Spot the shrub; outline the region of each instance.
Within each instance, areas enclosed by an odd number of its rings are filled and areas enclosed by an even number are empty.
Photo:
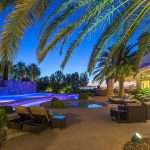
[[[6,140],[7,131],[4,129],[0,129],[0,147]]]
[[[94,97],[94,93],[87,93],[90,97]]]
[[[72,86],[67,85],[65,86],[60,89],[59,89],[58,93],[64,94],[65,92],[67,94],[72,93],[73,89],[72,90]]]
[[[57,101],[61,101],[59,99],[54,97],[55,98],[52,98],[51,102]]]
[[[0,128],[5,127],[7,124],[7,115],[4,110],[0,110]]]
[[[4,129],[2,128],[5,127],[7,124],[7,116],[4,110],[0,110],[0,146],[5,142],[6,138],[7,131]]]
[[[79,99],[84,100],[88,100],[89,95],[86,93],[82,93],[80,94],[79,95]]]
[[[64,102],[59,100],[60,99],[54,98],[51,100],[51,107],[56,108],[65,108]]]
[[[14,112],[13,107],[11,106],[0,106],[0,110],[4,110],[6,114],[9,114]]]
[[[150,98],[150,88],[147,88],[143,89],[135,90],[135,91],[134,94],[135,92],[135,97],[139,100],[141,101],[145,99]]]
[[[37,82],[36,85],[36,91],[39,92],[45,92],[48,87],[49,87],[49,83],[41,82]]]
[[[53,91],[51,87],[47,87],[46,90],[46,92],[52,92]]]

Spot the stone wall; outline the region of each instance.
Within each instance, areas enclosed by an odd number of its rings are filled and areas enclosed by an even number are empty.
[[[15,94],[22,94],[35,93],[36,91],[36,82],[32,82],[22,81],[23,82],[17,81],[12,81],[10,80],[6,81],[0,80],[0,95],[10,94],[8,95]]]

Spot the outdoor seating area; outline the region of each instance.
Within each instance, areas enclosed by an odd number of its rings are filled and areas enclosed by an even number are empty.
[[[146,122],[146,119],[147,121],[149,117],[147,113],[147,107],[141,103],[140,102],[136,103],[129,103],[125,105],[120,106],[119,105],[117,109],[111,109],[110,111],[110,115],[113,121],[114,119],[120,123],[121,122],[126,122],[130,123],[137,122]]]
[[[44,107],[34,106],[29,108],[22,106],[16,107],[16,111],[20,118],[24,117],[24,123],[20,121],[22,127],[22,131],[14,128],[8,130],[8,140],[6,145],[3,145],[2,150],[6,150],[10,147],[17,150],[24,149],[51,149],[55,150],[60,149],[60,150],[67,149],[74,149],[76,150],[81,149],[85,149],[90,150],[92,147],[95,150],[103,149],[108,150],[112,147],[111,150],[121,150],[124,146],[130,139],[134,133],[139,132],[144,138],[148,138],[150,135],[149,131],[150,129],[150,121],[145,117],[146,115],[145,107],[139,105],[128,104],[127,110],[122,106],[111,104],[107,102],[107,97],[96,97],[93,99],[97,102],[101,102],[106,103],[106,107],[94,109],[80,108],[55,109],[49,109],[49,111],[45,111]],[[123,114],[120,114],[120,123],[119,124],[111,120],[110,114],[110,110],[113,110],[113,106],[116,111],[119,107],[119,110],[128,111]],[[57,112],[56,117],[49,117],[50,111]],[[122,120],[121,119],[126,119],[126,116],[129,120],[123,120],[125,122],[121,124]],[[63,114],[63,117],[58,118],[58,114]],[[16,148],[15,144],[19,144],[21,146]],[[42,117],[46,121],[40,122]],[[117,120],[118,121],[117,115],[113,112]],[[87,142],[91,144],[88,147]],[[143,111],[142,115],[139,111]],[[31,119],[29,114],[32,115]],[[56,119],[62,119],[61,121]],[[49,120],[51,123],[50,125]]]
[[[8,128],[13,129],[14,129],[26,132],[40,133],[45,130],[49,128],[50,127],[57,128],[57,127],[62,129],[62,128],[66,127],[66,120],[65,122],[66,117],[59,114],[55,115],[53,114],[52,116],[52,111],[51,114],[49,113],[50,111],[48,111],[42,106],[33,106],[29,107],[21,106],[15,106],[15,110],[17,111],[13,113],[17,113],[18,117],[17,117],[14,119],[12,121],[10,117],[8,124]]]

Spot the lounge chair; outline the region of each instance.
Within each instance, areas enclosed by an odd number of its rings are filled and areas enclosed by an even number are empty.
[[[130,103],[126,105],[126,109],[120,110],[122,109],[111,109],[110,111],[110,115],[113,121],[113,117],[114,118],[119,122],[146,122],[147,118],[146,110],[146,106],[141,103]]]
[[[15,106],[15,109],[19,117],[15,119],[9,121],[8,124],[8,128],[17,129],[18,130],[22,130],[22,126],[24,122],[31,120],[32,116],[28,108],[24,106]]]
[[[33,106],[29,108],[31,109],[30,110],[33,117],[31,120],[23,124],[23,131],[27,131],[36,133],[40,133],[42,131],[46,129],[50,126],[51,120],[49,116],[44,107],[40,106],[36,107],[37,106]]]
[[[133,103],[137,102],[137,100],[133,98],[133,95],[129,96],[123,96],[119,98],[120,97],[113,97],[108,99],[109,102],[113,104],[120,104]]]

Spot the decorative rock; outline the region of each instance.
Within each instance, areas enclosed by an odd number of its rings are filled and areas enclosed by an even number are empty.
[[[123,150],[150,150],[150,138],[144,138],[138,141],[133,143],[134,142],[129,142],[124,146]]]

